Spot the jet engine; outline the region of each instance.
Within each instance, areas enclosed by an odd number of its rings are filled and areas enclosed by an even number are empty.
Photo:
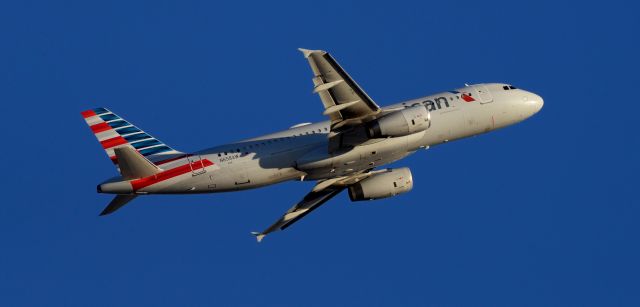
[[[374,121],[368,126],[367,133],[370,138],[393,137],[399,137],[423,131],[429,128],[431,123],[430,114],[424,105],[419,105],[396,111],[384,116]]]
[[[349,186],[348,190],[351,201],[374,200],[393,196],[410,191],[413,186],[412,175],[409,168],[403,167],[405,168],[392,169],[388,169],[384,172],[375,174],[361,181]]]

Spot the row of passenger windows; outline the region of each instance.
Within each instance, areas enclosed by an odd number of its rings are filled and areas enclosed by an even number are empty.
[[[328,128],[324,127],[323,129],[320,129],[308,131],[296,135],[278,138],[270,139],[260,143],[250,144],[252,145],[245,146],[226,152],[218,153],[218,157],[225,156],[232,153],[240,153],[241,151],[245,151],[244,153],[247,154],[246,150],[249,149],[257,148],[260,146],[265,146],[269,144],[283,141],[291,139],[299,136],[308,135],[319,133],[322,133],[322,131],[328,132]]]

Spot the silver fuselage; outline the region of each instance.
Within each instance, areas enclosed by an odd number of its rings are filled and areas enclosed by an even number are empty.
[[[190,172],[135,191],[139,194],[200,193],[211,193],[249,189],[291,180],[318,180],[347,175],[385,165],[403,158],[422,148],[427,148],[455,140],[484,133],[520,122],[541,110],[543,102],[539,95],[519,89],[507,89],[505,84],[494,84],[473,85],[387,106],[383,110],[394,110],[421,104],[430,111],[431,125],[427,130],[406,136],[371,139],[349,150],[331,154],[327,151],[330,122],[326,121],[300,126],[238,142],[214,147],[196,152],[189,156],[161,165],[162,169],[172,169],[186,164],[197,165],[205,160],[213,164],[205,167],[195,168]],[[465,101],[459,93],[468,93],[474,101]],[[106,189],[105,193],[124,193],[132,191],[119,191]]]

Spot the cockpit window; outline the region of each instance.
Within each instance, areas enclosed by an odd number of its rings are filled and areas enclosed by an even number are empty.
[[[509,88],[512,89],[518,89],[515,87],[510,85]]]
[[[504,90],[509,90],[509,86],[506,85],[504,86],[503,87]]]

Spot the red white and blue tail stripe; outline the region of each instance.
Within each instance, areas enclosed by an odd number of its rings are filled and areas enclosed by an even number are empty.
[[[94,134],[113,163],[117,165],[117,160],[115,156],[114,149],[122,146],[131,146],[144,156],[154,163],[169,159],[175,156],[183,155],[182,152],[177,151],[133,125],[117,115],[105,108],[95,108],[81,112],[82,115]]]

